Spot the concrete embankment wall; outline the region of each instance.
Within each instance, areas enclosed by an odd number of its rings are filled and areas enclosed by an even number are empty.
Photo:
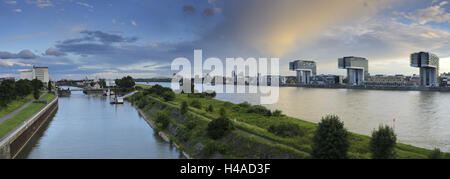
[[[22,123],[18,127],[1,139],[0,144],[0,159],[11,159],[16,157],[17,155],[40,128],[45,122],[50,117],[57,111],[58,107],[58,97],[55,97],[55,99],[46,105],[46,106],[33,116]]]

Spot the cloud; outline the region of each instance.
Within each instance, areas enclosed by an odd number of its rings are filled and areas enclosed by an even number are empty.
[[[137,23],[133,20],[130,21],[130,22],[133,26],[137,26]]]
[[[91,11],[93,11],[94,7],[94,6],[87,3],[81,2],[77,2],[76,4],[81,6],[86,7]]]
[[[214,12],[211,8],[207,8],[203,11],[203,15],[208,16],[214,16]]]
[[[21,13],[22,11],[22,9],[14,9],[13,11],[17,13]]]
[[[5,1],[6,4],[12,5],[16,5],[17,3],[17,1]]]
[[[183,8],[183,12],[188,14],[195,13],[195,8],[191,5],[184,5]]]
[[[406,13],[402,12],[400,13],[396,12],[396,14],[420,24],[424,25],[425,24],[432,22],[442,23],[443,22],[449,22],[450,20],[450,13],[447,13],[445,8],[441,7],[449,3],[446,1],[442,1],[444,2],[439,3],[439,5],[435,5],[428,7],[424,9],[420,9],[415,12],[411,13]]]
[[[212,36],[223,37],[251,50],[256,50],[263,54],[274,56],[282,57],[292,50],[299,44],[307,44],[319,37],[324,31],[338,24],[354,22],[374,15],[381,10],[389,8],[396,1],[392,0],[381,0],[377,1],[367,0],[342,0],[338,1],[320,0],[281,0],[277,1],[265,0],[250,0],[245,1],[231,0],[225,1],[221,12],[224,17],[224,22],[219,24],[214,35],[212,34],[208,37]]]
[[[29,4],[35,4],[37,7],[42,8],[49,7],[53,6],[52,2],[49,0],[27,0],[26,2]]]
[[[29,50],[23,50],[16,54],[8,52],[1,52],[0,50],[0,59],[33,59],[39,57],[34,54],[34,53]]]
[[[53,48],[48,48],[45,52],[45,54],[43,55],[50,56],[58,56],[56,57],[61,56],[65,56],[68,54],[59,51]]]

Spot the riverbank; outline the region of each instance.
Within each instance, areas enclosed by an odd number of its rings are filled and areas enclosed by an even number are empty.
[[[47,104],[41,103],[33,103],[12,117],[0,123],[0,158],[15,158],[16,156],[39,129],[46,120],[55,113],[58,107],[58,98],[53,94],[50,93],[43,96],[38,100],[43,100],[47,101]]]
[[[410,86],[383,86],[363,85],[358,86],[340,85],[313,85],[293,84],[283,84],[279,86],[282,87],[294,87],[311,88],[332,89],[349,89],[370,90],[378,90],[399,91],[426,91],[445,92],[450,92],[450,87],[430,87]]]
[[[137,107],[142,109],[149,118],[155,120],[158,111],[166,111],[170,117],[170,126],[166,129],[160,129],[169,135],[169,138],[195,158],[310,158],[312,139],[317,124],[290,117],[284,115],[278,116],[267,116],[256,113],[247,113],[248,109],[253,107],[250,105],[240,105],[209,98],[193,98],[183,94],[176,95],[175,100],[167,102],[157,96],[149,95],[143,95],[141,91],[130,99]],[[219,112],[220,107],[224,107],[235,125],[236,129],[221,139],[215,141],[210,139],[206,135],[206,131],[207,125],[210,121],[219,117]],[[349,137],[350,143],[350,148],[348,154],[350,158],[372,158],[368,148],[370,137],[351,133]],[[404,144],[398,143],[396,148],[397,158],[409,158],[416,159],[427,158],[431,151],[429,150]],[[300,134],[292,137],[282,137],[268,131],[271,126],[275,126],[281,123],[287,123],[291,125],[298,125],[300,129]],[[190,107],[187,115],[180,114],[180,107],[182,102],[186,100],[189,104],[195,100],[201,104],[199,108]],[[205,109],[211,104],[214,108],[214,112],[207,112]],[[193,121],[196,126],[192,129],[187,129]],[[280,153],[276,154],[267,151],[276,151]],[[205,152],[212,148],[212,152]],[[284,153],[289,155],[279,155]],[[208,153],[212,155],[205,155]]]

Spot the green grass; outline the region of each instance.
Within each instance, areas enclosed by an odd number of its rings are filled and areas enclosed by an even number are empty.
[[[5,116],[19,108],[26,104],[29,101],[34,99],[32,94],[29,95],[25,97],[26,98],[14,100],[11,102],[5,107],[0,109],[0,118]]]
[[[271,117],[253,113],[247,113],[247,109],[239,106],[239,105],[210,98],[196,98],[190,97],[186,94],[177,94],[175,101],[166,102],[160,98],[158,101],[169,106],[179,108],[182,102],[187,101],[189,105],[194,99],[200,101],[201,105],[201,109],[189,107],[189,112],[199,116],[204,119],[209,120],[219,117],[219,112],[221,107],[225,108],[229,117],[232,121],[237,120],[234,123],[237,129],[241,130],[271,142],[274,144],[281,144],[307,153],[311,153],[312,138],[317,127],[317,124],[305,121],[295,118],[283,115],[281,116],[269,116]],[[369,149],[370,137],[353,133],[350,133],[349,137],[350,145],[348,156],[354,159],[364,159],[371,158],[371,154]],[[401,143],[397,143],[396,149],[397,158],[406,159],[426,159],[431,152],[431,150],[421,148]],[[298,125],[305,134],[301,136],[291,137],[281,137],[267,131],[267,130],[271,125],[282,122],[287,122]],[[214,112],[206,112],[206,108],[210,105],[214,105]],[[151,98],[159,99],[157,96]]]
[[[46,104],[36,103],[32,103],[31,105],[26,108],[22,111],[10,118],[0,123],[0,138],[1,138],[17,127],[19,125],[31,117],[40,110],[44,107],[46,106]],[[49,102],[55,98],[55,94],[47,94],[42,97],[38,100],[46,100]]]

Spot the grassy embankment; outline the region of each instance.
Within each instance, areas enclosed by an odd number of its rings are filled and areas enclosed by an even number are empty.
[[[155,118],[157,111],[165,111],[169,113],[171,126],[167,129],[158,129],[170,134],[171,140],[179,145],[183,146],[184,150],[191,155],[197,158],[209,158],[213,154],[219,154],[218,157],[231,158],[310,158],[312,141],[317,124],[305,121],[284,115],[276,116],[270,116],[248,112],[254,106],[233,104],[229,102],[225,102],[207,97],[203,98],[189,96],[186,94],[177,94],[175,100],[167,102],[157,96],[151,95],[144,96],[142,92],[129,99],[144,111],[151,118]],[[219,117],[219,108],[224,107],[229,117],[233,122],[236,129],[221,139],[216,141],[209,138],[206,133],[207,126],[210,121]],[[350,133],[349,137],[350,145],[348,156],[354,159],[360,159],[371,158],[369,147],[370,137],[356,134]],[[416,159],[427,158],[432,151],[404,144],[397,143],[396,149],[397,158],[406,159]],[[300,130],[299,135],[291,137],[282,137],[268,131],[271,125],[285,124],[298,125]],[[195,100],[201,103],[201,108],[189,107],[188,114],[183,116],[178,112],[183,101],[187,101],[190,105]],[[213,106],[214,112],[206,112],[209,105]],[[282,151],[288,153],[288,155],[281,155]],[[276,154],[267,155],[272,152]]]
[[[33,96],[33,94],[29,94],[29,95],[22,99],[18,99],[11,102],[5,107],[0,108],[0,118],[5,116],[19,108],[26,104],[29,101],[34,99]]]
[[[26,108],[9,119],[6,120],[1,123],[0,124],[0,138],[7,134],[14,129],[20,124],[32,116],[44,107],[46,106],[46,104],[38,103],[32,103]],[[40,98],[39,100],[47,100],[47,102],[51,102],[55,97],[55,95],[50,93],[48,93]]]

